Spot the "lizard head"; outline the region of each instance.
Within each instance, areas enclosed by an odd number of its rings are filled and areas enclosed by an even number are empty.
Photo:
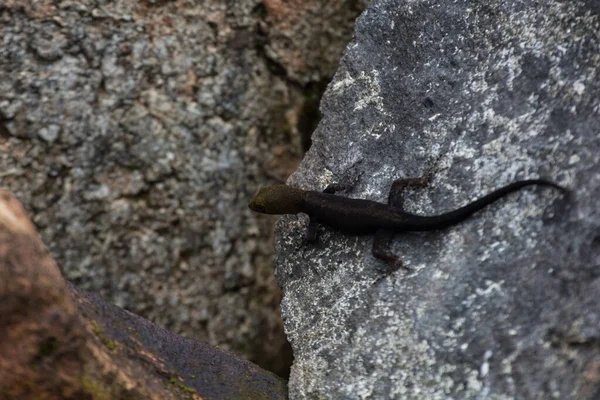
[[[252,199],[249,204],[249,208],[256,212],[267,214],[296,214],[302,211],[305,193],[303,190],[285,185],[273,185],[260,188],[256,195]]]

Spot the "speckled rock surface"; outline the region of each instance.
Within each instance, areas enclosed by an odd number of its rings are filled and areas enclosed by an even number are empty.
[[[385,202],[393,179],[422,176],[431,167],[436,172],[429,188],[409,193],[406,209],[432,215],[453,209],[507,183],[527,177],[547,177],[574,189],[570,200],[549,189],[527,188],[500,201],[461,224],[445,231],[397,235],[392,248],[412,270],[391,272],[370,253],[373,237],[355,237],[321,228],[319,245],[303,244],[306,217],[283,217],[277,225],[276,276],[283,290],[284,325],[295,355],[290,381],[290,399],[360,398],[447,399],[600,399],[600,210],[597,203],[600,196],[600,9],[597,2],[519,1],[421,1],[383,0],[374,2],[358,20],[355,35],[321,104],[324,117],[313,137],[313,145],[290,184],[318,191],[331,182],[355,182],[349,196]]]
[[[311,75],[322,79],[332,72],[331,64],[317,74],[311,64],[295,59],[293,76],[286,71],[299,53],[288,56],[284,48],[270,42],[279,26],[306,26],[307,13],[286,25],[258,0],[228,1],[44,1],[0,0],[0,185],[13,191],[34,215],[34,221],[67,279],[165,327],[203,342],[221,345],[271,370],[286,373],[286,344],[278,308],[280,295],[273,276],[272,220],[251,214],[246,206],[248,199],[262,184],[284,180],[296,166],[302,152],[302,132],[307,100],[303,85],[311,82]],[[343,38],[351,39],[351,16],[359,11],[355,8],[341,12],[343,25],[326,27],[338,36],[330,52],[341,55]],[[315,24],[304,40],[317,35],[323,24]],[[320,9],[315,1],[312,11]]]

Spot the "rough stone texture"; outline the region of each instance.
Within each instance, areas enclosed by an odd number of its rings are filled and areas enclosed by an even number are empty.
[[[162,329],[152,323],[65,283],[57,267],[28,219],[22,206],[8,191],[0,191],[0,399],[64,400],[75,399],[119,400],[150,399],[282,399],[286,398],[286,385],[285,381],[247,361],[239,359],[230,353],[177,335]]]
[[[452,209],[516,179],[542,176],[574,189],[570,200],[549,189],[529,188],[507,197],[459,225],[444,231],[396,236],[393,249],[412,270],[390,273],[387,265],[371,256],[372,237],[355,237],[321,228],[318,245],[304,245],[305,217],[285,217],[278,222],[276,276],[284,292],[282,307],[286,332],[294,350],[295,359],[290,379],[290,398],[506,399],[600,399],[600,210],[597,203],[600,196],[600,9],[596,1],[425,1],[376,0],[358,20],[355,35],[322,102],[323,119],[313,137],[313,145],[290,183],[303,188],[322,189],[330,182],[355,182],[350,196],[385,202],[393,179],[420,176],[433,166],[435,173],[430,188],[409,194],[405,208],[419,214],[435,214]]]
[[[300,83],[307,84],[312,82],[329,81],[337,69],[342,52],[349,40],[347,32],[352,31],[356,17],[368,4],[371,0],[354,0],[332,1],[310,0],[264,0],[263,4],[269,16],[272,27],[269,31],[269,44],[266,48],[266,53],[271,60],[282,65],[290,78]]]
[[[333,71],[332,63],[349,39],[357,7],[344,8],[345,1],[335,6],[340,18],[329,25],[309,23],[320,8],[331,9],[326,3],[311,2],[310,11],[285,22],[293,13],[275,15],[258,0],[168,1],[44,1],[0,0],[0,186],[8,187],[22,199],[67,279],[167,328],[204,342],[220,345],[283,375],[289,364],[278,305],[280,296],[272,271],[272,220],[251,214],[246,206],[248,198],[263,184],[285,179],[296,166],[302,152],[302,132],[310,128],[313,89],[305,92],[313,76],[321,80]],[[320,70],[314,55],[306,63],[296,48],[308,48],[309,39],[320,36],[320,31],[335,32],[326,64]],[[283,36],[293,38],[296,47],[288,50],[278,44]],[[289,28],[291,33],[278,34],[279,26]],[[294,38],[298,25],[306,36]],[[286,71],[293,64],[293,75]]]

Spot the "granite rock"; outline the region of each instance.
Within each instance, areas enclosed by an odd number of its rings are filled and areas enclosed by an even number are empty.
[[[164,1],[43,1],[8,0],[0,2],[0,184],[21,198],[67,279],[172,331],[237,352],[267,368],[285,375],[291,358],[279,314],[280,293],[273,276],[273,220],[253,215],[246,206],[249,197],[263,184],[283,181],[297,166],[316,110],[313,85],[331,77],[344,45],[350,40],[353,20],[360,10],[336,5],[339,18],[327,25],[306,23],[329,2],[311,2],[311,13],[276,15],[259,0]],[[322,46],[330,45],[327,65],[295,59],[304,55],[276,44],[281,27],[292,27],[284,34],[301,48],[317,35]],[[295,26],[302,26],[303,38],[295,38]],[[318,33],[324,30],[333,35],[330,41]]]
[[[429,216],[456,208],[512,181],[544,176],[573,190],[568,198],[546,188],[527,188],[495,203],[463,223],[442,231],[396,235],[392,248],[410,269],[393,271],[370,253],[373,237],[348,235],[322,228],[318,245],[304,245],[305,216],[280,218],[276,232],[276,277],[285,294],[282,303],[285,327],[295,355],[289,385],[290,399],[343,399],[390,398],[413,399],[595,399],[600,397],[599,303],[597,299],[600,282],[600,90],[600,9],[595,1],[500,1],[375,0],[358,20],[355,35],[321,104],[323,118],[313,137],[313,145],[289,183],[305,189],[321,190],[330,182],[350,182],[353,186],[348,196],[385,202],[393,179],[421,176],[433,169],[433,180],[428,188],[410,192],[405,204],[408,211]]]

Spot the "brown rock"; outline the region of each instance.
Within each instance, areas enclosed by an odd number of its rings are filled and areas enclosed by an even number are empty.
[[[8,191],[0,190],[0,399],[57,399],[229,399],[233,398],[256,399],[282,399],[286,397],[286,385],[283,380],[249,362],[237,358],[232,354],[205,344],[198,343],[165,330],[136,315],[105,302],[101,298],[84,292],[63,280],[57,267],[28,219],[22,206]]]

